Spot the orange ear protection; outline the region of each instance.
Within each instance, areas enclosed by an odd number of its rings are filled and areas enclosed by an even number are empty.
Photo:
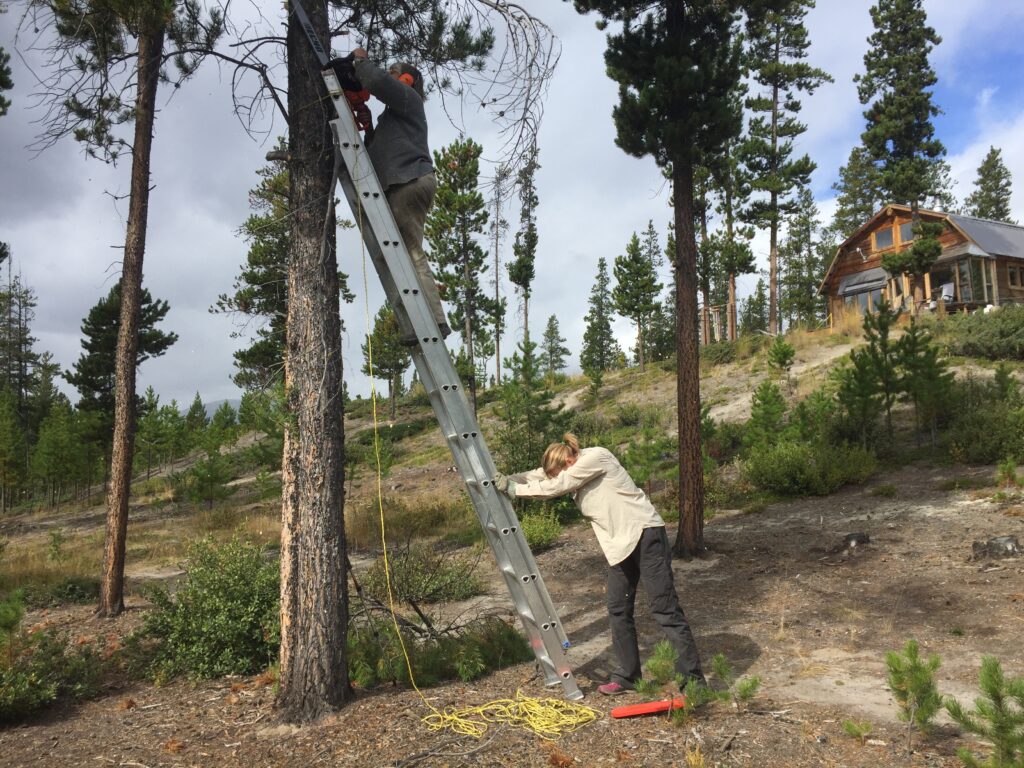
[[[412,87],[414,83],[414,76],[408,73],[404,73],[398,76],[398,80],[408,86]]]

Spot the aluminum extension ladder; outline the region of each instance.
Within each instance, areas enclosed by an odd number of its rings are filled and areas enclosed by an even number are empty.
[[[413,330],[418,340],[411,355],[464,483],[510,593],[547,686],[562,685],[566,698],[576,700],[584,698],[573,676],[565,654],[570,645],[510,501],[492,485],[497,471],[463,390],[450,355],[418,282],[418,277],[365,148],[351,110],[325,52],[312,30],[300,2],[291,3],[320,61],[323,77],[338,117],[331,122],[336,138],[335,173],[361,229],[366,245],[390,303],[405,331]]]

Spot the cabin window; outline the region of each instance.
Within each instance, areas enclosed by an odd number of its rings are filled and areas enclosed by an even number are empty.
[[[968,258],[957,263],[960,294],[959,298],[961,302],[970,303],[982,303],[987,302],[992,294],[992,289],[990,275],[983,259],[975,258]]]
[[[914,236],[912,231],[913,223],[912,221],[903,222],[899,227],[900,239],[901,243],[906,244],[911,242]]]
[[[876,311],[882,301],[883,291],[882,287],[869,292],[869,296],[871,311]]]
[[[941,300],[948,302],[953,301],[955,296],[955,279],[952,271],[948,266],[943,266],[932,271],[930,280],[932,289],[931,299],[936,301]]]
[[[1024,287],[1022,284],[1022,269],[1015,266],[1008,266],[1008,276],[1009,286],[1017,288]]]
[[[875,250],[878,251],[891,247],[893,244],[893,230],[890,226],[879,230],[874,233],[875,241]]]

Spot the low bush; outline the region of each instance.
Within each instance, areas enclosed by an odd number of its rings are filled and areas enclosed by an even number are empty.
[[[733,362],[737,359],[737,342],[717,342],[719,343],[708,344],[700,346],[700,358],[701,362],[714,366],[721,365]]]
[[[404,632],[402,638],[409,652],[408,656],[416,685],[429,686],[447,680],[458,679],[468,682],[491,671],[530,660],[533,655],[525,639],[505,621],[493,617],[479,620],[455,632],[434,638],[414,637],[411,632]],[[348,654],[350,677],[357,686],[368,688],[383,682],[409,683],[409,669],[393,625],[389,623],[376,626],[352,626],[348,634]]]
[[[554,509],[547,507],[523,515],[520,520],[521,530],[532,551],[537,552],[543,551],[551,547],[558,538],[562,531],[562,526]]]
[[[423,543],[413,543],[389,552],[387,561],[390,571],[391,594],[396,602],[409,602],[424,604],[464,600],[482,593],[484,587],[474,573],[476,562],[460,554],[448,552],[439,552],[430,545]],[[384,557],[376,559],[363,579],[363,592],[369,597],[382,603],[388,603],[388,583]]]
[[[975,312],[968,315],[951,315],[946,321],[946,329],[949,333],[949,348],[952,353],[972,357],[982,357],[994,360],[1024,360],[1024,304],[1001,306],[998,310],[989,313]]]
[[[23,588],[25,604],[33,608],[42,608],[53,607],[66,604],[84,604],[92,602],[98,598],[100,590],[100,582],[98,578],[82,576],[68,576],[53,584],[32,584]]]
[[[785,441],[772,445],[764,445],[753,448],[743,466],[745,477],[759,489],[784,496],[826,495],[849,483],[863,482],[876,471],[877,462],[873,454],[859,447],[826,445]]]
[[[103,665],[99,652],[93,644],[71,644],[66,633],[50,629],[34,632],[27,632],[20,628],[23,611],[21,595],[15,594],[0,602],[0,723],[18,722],[59,700],[80,700],[94,696],[98,691]]]
[[[190,548],[184,581],[173,595],[163,587],[149,591],[153,607],[146,617],[143,634],[157,642],[149,672],[158,680],[166,680],[181,674],[196,678],[207,678],[233,674],[251,674],[262,670],[276,658],[279,644],[279,567],[264,558],[262,548],[236,538],[219,545],[208,539],[198,541]]]
[[[377,431],[382,441],[393,444],[422,433],[436,424],[435,419],[419,419],[411,422],[396,422],[392,424],[383,423],[378,425]],[[363,446],[372,447],[374,443],[374,429],[370,427],[362,430],[354,435],[351,439],[352,442]]]
[[[1008,457],[1024,457],[1024,406],[1016,390],[1006,391],[996,382],[980,382],[974,379],[969,379],[955,387],[956,414],[950,428],[949,443],[951,456],[958,461],[980,464],[994,464]]]

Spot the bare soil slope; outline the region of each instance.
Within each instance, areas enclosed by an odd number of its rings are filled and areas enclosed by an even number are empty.
[[[414,691],[387,689],[358,693],[354,703],[321,725],[299,728],[276,722],[272,689],[251,678],[190,685],[182,681],[160,688],[143,683],[107,691],[100,699],[19,726],[0,729],[0,766],[368,766],[410,765],[435,766],[687,766],[684,751],[700,748],[708,766],[956,766],[955,748],[966,743],[947,724],[927,740],[915,735],[915,753],[907,755],[903,728],[885,684],[884,654],[913,637],[944,660],[938,677],[942,691],[968,701],[974,694],[981,655],[997,655],[1008,674],[1024,675],[1024,564],[1021,560],[971,561],[971,541],[1009,533],[1024,537],[1021,506],[990,501],[991,492],[940,491],[940,483],[953,474],[991,476],[991,470],[905,468],[876,480],[899,489],[895,498],[872,495],[870,487],[847,489],[829,497],[773,505],[756,514],[722,514],[709,522],[706,533],[712,552],[707,559],[675,563],[677,584],[706,663],[714,653],[723,652],[739,674],[760,676],[764,688],[748,708],[716,704],[681,728],[658,718],[600,721],[551,743],[523,731],[496,725],[482,740],[429,731],[420,719],[430,711]],[[588,704],[605,714],[615,705],[640,700],[634,695],[605,700],[594,688],[608,676],[611,660],[603,591],[604,563],[587,525],[577,525],[538,560],[572,642],[571,658]],[[541,697],[559,693],[544,689],[527,663],[466,684],[449,684],[422,692],[432,707],[465,707],[522,694]],[[32,621],[64,623],[80,636],[120,634],[138,622],[140,607],[136,601],[126,615],[112,623],[93,620],[87,607],[31,616]],[[871,721],[873,743],[863,745],[842,732],[842,720]],[[488,605],[512,613],[503,585],[494,573]],[[642,608],[639,625],[645,652],[659,639],[658,630]],[[851,551],[840,548],[845,534],[867,532],[871,543]]]

